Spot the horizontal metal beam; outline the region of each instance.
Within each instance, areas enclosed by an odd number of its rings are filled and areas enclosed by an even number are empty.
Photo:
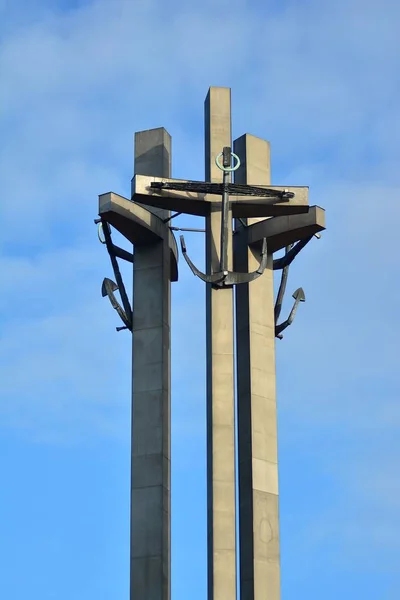
[[[206,216],[210,214],[211,206],[213,211],[221,210],[223,204],[218,199],[219,195],[150,188],[152,182],[184,182],[184,180],[169,179],[136,175],[132,180],[131,189],[132,201],[146,204],[155,207],[163,208],[197,216]],[[232,214],[234,218],[247,217],[268,217],[273,216],[304,213],[308,211],[308,187],[266,186],[257,186],[280,191],[288,191],[294,193],[294,198],[278,204],[273,204],[273,199],[260,196],[253,197],[233,195],[229,197],[232,209]]]

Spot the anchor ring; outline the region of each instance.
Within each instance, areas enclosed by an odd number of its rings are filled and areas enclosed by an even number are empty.
[[[215,162],[218,168],[223,171],[228,172],[232,172],[238,169],[241,163],[240,164],[240,159],[235,153],[231,152],[231,156],[237,161],[235,166],[229,167],[225,167],[220,164],[219,159],[223,156],[223,152],[221,152],[215,157]]]
[[[103,244],[106,244],[106,241],[104,235],[102,222],[99,222],[98,225],[97,229],[98,237],[99,241]],[[101,235],[101,234],[103,231],[103,239]]]

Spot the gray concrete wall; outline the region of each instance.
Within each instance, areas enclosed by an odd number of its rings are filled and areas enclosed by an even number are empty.
[[[277,438],[274,301],[272,258],[270,254],[267,269],[261,277],[248,285],[236,286],[237,366],[239,493],[240,565],[240,586],[241,600],[280,600],[279,504],[278,487]],[[235,141],[234,150],[241,160],[241,166],[235,174],[236,183],[262,184],[267,185],[271,183],[270,166],[270,149],[268,141],[246,134]],[[235,248],[235,269],[239,271],[255,271],[260,257],[255,255],[245,246]],[[249,225],[260,219],[248,219]],[[241,227],[239,221],[236,226]]]
[[[170,600],[170,493],[170,430],[170,296],[170,253],[167,242],[161,241],[151,245],[136,245],[134,253],[133,294],[133,380],[132,403],[131,522],[131,565],[130,600]],[[135,133],[135,174],[171,177],[171,138],[164,128]],[[148,208],[163,218],[169,215],[166,211]]]
[[[208,600],[236,600],[236,574],[235,537],[236,533],[235,512],[235,433],[234,410],[234,382],[233,293],[232,289],[214,289],[207,283],[206,290],[207,377],[207,483],[208,505]],[[231,112],[230,89],[211,87],[205,102],[205,180],[215,182],[222,182],[222,173],[215,164],[215,158],[222,150],[224,146],[231,146]],[[209,272],[218,271],[221,227],[221,213],[219,209],[206,219],[206,262]]]

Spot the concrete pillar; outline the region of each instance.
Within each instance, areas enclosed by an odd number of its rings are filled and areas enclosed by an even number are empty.
[[[170,253],[167,242],[162,241],[149,245],[136,245],[134,253],[133,296],[133,373],[131,495],[131,563],[130,600],[170,600],[170,403]],[[171,163],[171,138],[164,128],[159,128],[135,133],[135,174],[170,177]],[[169,215],[168,211],[146,207],[163,218]]]
[[[274,302],[272,256],[270,254],[267,269],[261,277],[248,285],[236,286],[237,369],[239,493],[240,567],[240,600],[280,600],[280,560],[279,537],[277,438],[274,314]],[[270,149],[268,141],[246,134],[235,141],[233,150],[241,158],[241,166],[235,173],[235,183],[270,184]],[[235,271],[253,271],[259,262],[259,256],[254,256],[246,245],[235,247]],[[248,219],[248,225],[262,219]],[[237,221],[237,228],[243,226]]]
[[[207,385],[207,484],[208,506],[208,600],[236,600],[235,516],[235,433],[234,410],[234,382],[233,293],[232,289],[214,289],[207,283],[206,290]],[[222,173],[215,164],[215,158],[222,150],[224,146],[231,146],[231,111],[230,88],[211,87],[205,102],[205,181],[222,182]],[[208,273],[218,271],[221,227],[221,212],[219,208],[206,219],[206,264]]]

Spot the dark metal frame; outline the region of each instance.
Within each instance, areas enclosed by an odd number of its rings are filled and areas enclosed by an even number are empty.
[[[272,203],[287,201],[294,194],[258,187],[230,183],[230,177],[232,157],[231,147],[224,147],[222,152],[223,162],[223,180],[222,184],[217,183],[197,182],[152,182],[151,187],[158,189],[170,189],[182,191],[188,191],[218,195],[222,195],[221,220],[220,253],[219,270],[215,273],[206,274],[200,271],[188,256],[184,236],[180,236],[181,249],[185,260],[193,273],[203,281],[211,284],[215,287],[226,287],[253,281],[262,275],[267,265],[267,245],[266,238],[263,239],[260,262],[258,268],[250,273],[241,273],[229,271],[228,264],[229,217],[231,208],[229,194],[260,196],[268,197]]]

